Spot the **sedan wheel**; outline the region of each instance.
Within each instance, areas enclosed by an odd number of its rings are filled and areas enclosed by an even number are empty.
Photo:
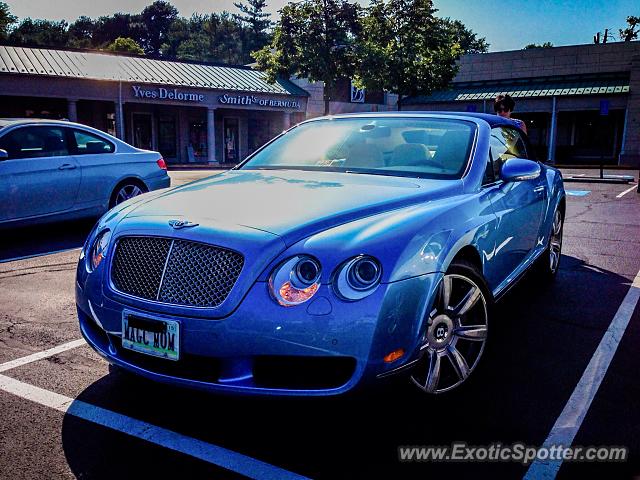
[[[113,197],[112,206],[115,206],[129,199],[137,196],[146,192],[141,187],[135,184],[129,183],[121,186],[116,192]]]
[[[432,311],[429,315],[419,351],[419,358],[411,372],[411,379],[414,384],[427,393],[442,393],[453,389],[464,383],[476,367],[484,350],[487,339],[488,325],[488,293],[482,277],[474,266],[466,262],[455,262],[441,281]]]

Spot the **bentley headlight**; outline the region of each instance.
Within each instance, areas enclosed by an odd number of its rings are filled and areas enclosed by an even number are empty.
[[[321,267],[319,262],[310,256],[300,255],[289,259],[276,268],[271,275],[269,279],[269,286],[272,297],[282,306],[294,306],[308,301],[318,290],[320,285]]]
[[[350,260],[341,265],[334,276],[333,285],[336,292],[342,299],[352,301],[360,300],[373,293],[379,285],[382,273],[382,269],[378,260],[371,256],[361,255]]]
[[[108,248],[111,235],[110,230],[106,229],[99,234],[94,241],[91,247],[89,256],[90,268],[91,271],[95,270],[98,267],[105,257]]]

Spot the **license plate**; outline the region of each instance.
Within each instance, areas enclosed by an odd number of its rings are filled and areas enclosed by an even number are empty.
[[[122,319],[122,347],[134,351],[175,361],[179,359],[180,333],[180,327],[179,322],[142,316],[129,312],[124,312]]]

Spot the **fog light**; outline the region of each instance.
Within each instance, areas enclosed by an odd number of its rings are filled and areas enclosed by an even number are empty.
[[[400,348],[391,352],[384,357],[384,362],[387,363],[391,363],[399,359],[403,356],[404,356],[404,349]]]

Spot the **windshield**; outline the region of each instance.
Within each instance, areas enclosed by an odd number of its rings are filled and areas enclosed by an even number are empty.
[[[443,179],[460,179],[465,171],[473,141],[475,127],[474,123],[457,120],[434,118],[381,118],[348,118],[313,121],[296,127],[261,150],[239,168],[244,169],[304,169],[326,171],[334,171]]]

